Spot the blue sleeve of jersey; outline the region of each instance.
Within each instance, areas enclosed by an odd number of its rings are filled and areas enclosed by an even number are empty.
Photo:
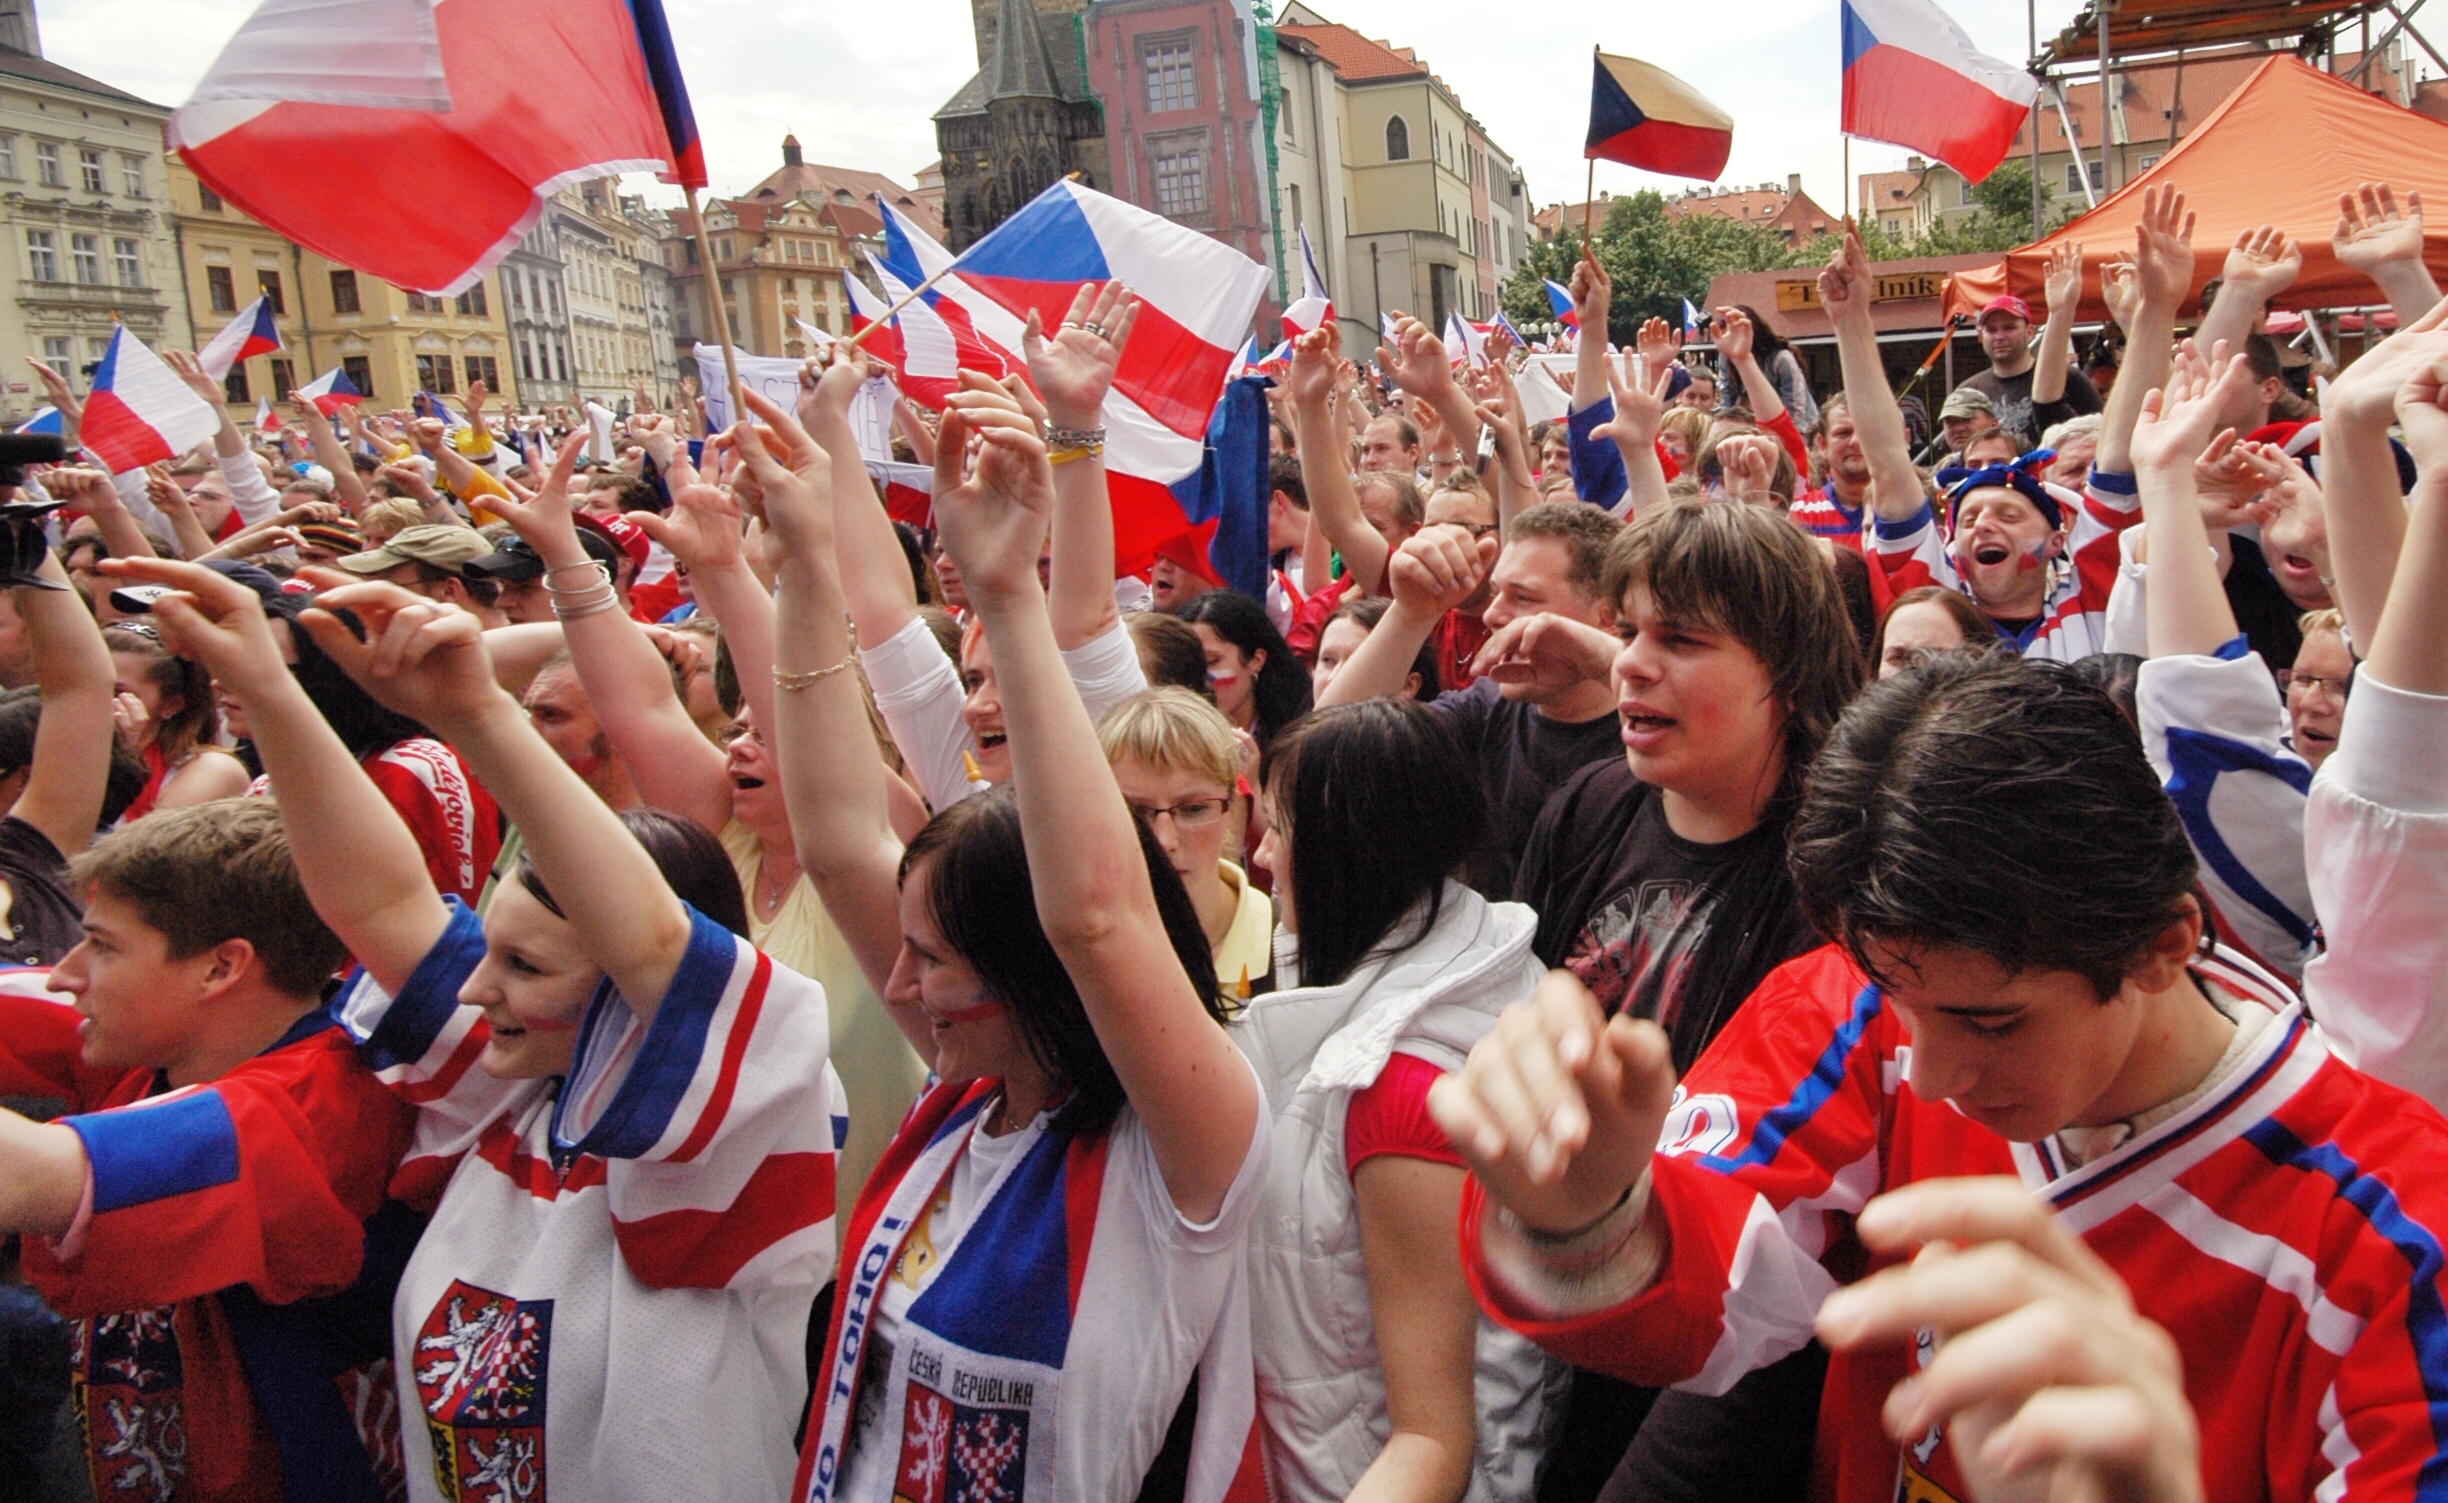
[[[704,1064],[715,1019],[732,989],[743,940],[691,908],[692,933],[678,970],[618,1083],[607,1081],[636,1022],[625,1001],[607,987],[586,1016],[555,1124],[555,1141],[562,1147],[612,1160],[644,1157],[661,1141]],[[611,1084],[609,1101],[590,1114],[587,1103]]]
[[[421,960],[398,995],[389,998],[363,969],[353,972],[338,1005],[341,1021],[359,1045],[359,1055],[369,1069],[379,1071],[421,1063],[459,1008],[459,991],[484,957],[486,944],[482,921],[454,895],[442,895],[450,912],[445,930]]]
[[[239,1177],[238,1138],[229,1107],[218,1091],[208,1088],[153,1106],[126,1108],[63,1119],[84,1143],[92,1177],[94,1213],[105,1213],[234,1183]]]
[[[1594,437],[1595,430],[1612,421],[1615,412],[1610,395],[1587,407],[1571,412],[1567,419],[1572,471],[1577,495],[1583,500],[1610,509],[1620,502],[1628,489],[1628,479],[1622,456],[1611,439]]]

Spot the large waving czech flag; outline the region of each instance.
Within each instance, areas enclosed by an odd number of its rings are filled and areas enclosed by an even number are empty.
[[[1909,147],[1941,161],[1972,183],[1985,178],[2006,157],[2038,94],[2037,82],[2019,66],[1978,52],[1961,26],[1929,0],[1842,0],[1843,83],[1840,127],[1845,133]]]
[[[704,159],[659,0],[265,0],[225,46],[190,100],[168,120],[167,138],[207,187],[267,226],[324,256],[410,289],[448,295],[473,285],[533,224],[547,195],[569,182],[621,172],[654,171],[675,184],[705,186]]]

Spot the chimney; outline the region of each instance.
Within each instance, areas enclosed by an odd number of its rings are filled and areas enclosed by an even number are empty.
[[[801,146],[795,134],[786,134],[782,142],[782,153],[784,165],[788,167],[797,167],[803,165],[803,160]]]
[[[1908,157],[1907,170],[1917,173],[1927,171],[1927,163],[1924,158],[1916,155]]]
[[[1788,174],[1786,191],[1790,197],[1799,197],[1802,193],[1801,175],[1797,172]]]

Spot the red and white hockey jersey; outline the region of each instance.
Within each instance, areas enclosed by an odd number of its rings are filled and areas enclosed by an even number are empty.
[[[2041,614],[2018,634],[2000,633],[2026,657],[2072,662],[2105,650],[2107,605],[2119,570],[2118,536],[2140,520],[2139,495],[2133,475],[2093,471],[2088,476],[2081,506],[2072,510],[2060,572],[2045,595]],[[1912,517],[1897,523],[1878,518],[1863,536],[1869,559],[1891,599],[1919,586],[1936,585],[1961,591],[1965,588],[1933,508],[1926,502]]]
[[[475,915],[454,903],[449,927],[395,998],[361,974],[342,997],[342,1018],[385,1083],[421,1109],[399,1186],[441,1197],[392,1307],[411,1498],[454,1502],[779,1497],[790,1480],[809,1304],[832,1266],[836,1102],[823,990],[701,915],[673,985],[645,1027],[607,982],[588,1011],[567,1080],[498,1080],[473,1066],[488,1034],[479,1011],[456,1000],[486,943]]]
[[[1946,1176],[2015,1173],[2125,1278],[2139,1310],[2175,1337],[2199,1425],[2206,1496],[2224,1500],[2430,1497],[2448,1460],[2438,1416],[2448,1407],[2448,1312],[2444,1312],[2442,1239],[2448,1236],[2448,1121],[2406,1093],[2345,1067],[2273,977],[2238,961],[2205,959],[2194,974],[2240,1006],[2275,1014],[2242,1049],[2240,1062],[2196,1102],[2077,1169],[2053,1140],[2013,1145],[1906,1084],[1910,1043],[1901,1020],[1840,949],[1826,947],[1774,971],[1690,1073],[1653,1165],[1651,1216],[1665,1218],[1666,1261],[1648,1290],[1598,1313],[1552,1319],[1493,1281],[1477,1228],[1486,1203],[1474,1180],[1462,1211],[1466,1270],[1489,1311],[1571,1361],[1640,1382],[1716,1391],[1806,1342],[1822,1298],[1875,1263],[1850,1233],[1850,1216],[1886,1188]],[[1890,1349],[1834,1356],[1821,1403],[1817,1491],[1845,1503],[1969,1498],[1943,1436],[1934,1432],[1899,1450],[1879,1424],[1880,1405],[1914,1354]]]
[[[270,1047],[206,1085],[164,1090],[154,1069],[98,1070],[80,1063],[78,1012],[45,987],[45,969],[0,971],[0,1094],[66,1099],[89,1162],[89,1201],[66,1237],[23,1239],[23,1273],[49,1306],[76,1323],[72,1391],[94,1496],[154,1503],[275,1503],[303,1498],[373,1498],[398,1470],[397,1416],[388,1403],[389,1360],[376,1344],[359,1351],[331,1338],[354,1288],[378,1304],[389,1296],[381,1258],[369,1274],[368,1242],[394,1165],[408,1142],[412,1116],[365,1070],[329,1012],[310,1012]],[[412,1236],[414,1219],[399,1215],[387,1229]]]
[[[468,772],[455,750],[430,737],[410,737],[362,758],[360,764],[417,840],[436,890],[476,904],[502,846],[502,823],[493,797]],[[269,778],[259,775],[247,790],[251,796],[271,796]]]

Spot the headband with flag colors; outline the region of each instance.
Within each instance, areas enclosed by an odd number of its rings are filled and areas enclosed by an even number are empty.
[[[363,401],[363,396],[349,379],[342,368],[336,366],[315,380],[297,388],[294,394],[308,399],[326,417],[334,415],[343,407],[357,405]]]
[[[1553,317],[1567,327],[1578,329],[1578,319],[1569,289],[1551,279],[1542,279]]]
[[[1905,146],[1940,160],[1970,182],[1984,179],[2005,158],[2037,97],[2038,83],[2020,66],[1979,53],[1962,27],[1930,0],[1843,0],[1841,7],[1843,75],[1840,129],[1848,134]]]
[[[886,203],[887,263],[897,275],[936,276],[933,307],[950,323],[957,307],[985,346],[1006,354],[1017,370],[1026,315],[1034,310],[1048,332],[1060,327],[1079,288],[1118,279],[1140,298],[1139,311],[1102,413],[1119,572],[1139,572],[1153,559],[1156,545],[1204,519],[1188,517],[1168,487],[1200,470],[1218,397],[1268,279],[1264,268],[1224,243],[1069,180],[1056,182],[955,259]],[[900,262],[904,246],[915,264]]]
[[[205,402],[123,325],[117,326],[103,358],[95,368],[79,429],[81,446],[114,474],[172,458],[214,437],[220,426],[220,412]]]
[[[1303,284],[1302,296],[1284,309],[1281,320],[1284,339],[1293,339],[1322,325],[1333,323],[1335,315],[1325,281],[1319,269],[1304,224],[1297,229]]]
[[[425,0],[264,0],[224,47],[191,97],[166,124],[168,141],[209,189],[268,227],[333,260],[412,290],[452,295],[476,283],[533,225],[548,194],[571,181],[649,170],[674,183],[701,188],[707,179],[700,143],[659,0],[496,0],[454,5]]]
[[[259,355],[273,353],[282,347],[267,294],[258,298],[241,310],[197,355],[202,369],[216,380],[226,380],[232,366]]]
[[[1596,52],[1593,91],[1584,157],[1613,161],[1664,174],[1706,180],[1718,178],[1730,154],[1734,120],[1677,77],[1643,61]]]

